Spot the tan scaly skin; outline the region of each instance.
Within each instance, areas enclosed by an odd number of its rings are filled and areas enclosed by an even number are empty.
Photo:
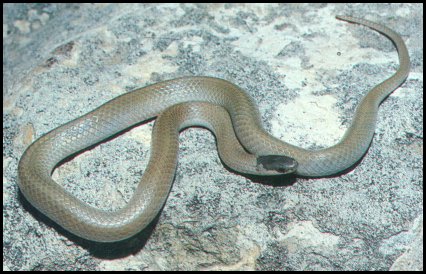
[[[170,190],[177,162],[178,140],[179,131],[183,128],[195,125],[207,127],[216,134],[220,154],[223,161],[233,169],[245,173],[268,175],[291,173],[306,176],[320,177],[337,173],[351,166],[365,154],[373,137],[379,105],[383,99],[404,82],[409,72],[410,62],[406,46],[398,34],[387,27],[361,19],[341,15],[338,19],[367,26],[382,33],[391,39],[398,51],[400,66],[395,74],[369,91],[362,100],[357,109],[350,127],[340,142],[332,147],[315,151],[311,151],[291,145],[275,138],[263,130],[256,105],[246,93],[235,85],[225,80],[208,77],[185,77],[157,83],[120,96],[104,104],[93,111],[55,129],[41,137],[26,150],[19,163],[19,186],[26,199],[39,210],[67,230],[79,236],[93,241],[106,242],[118,241],[131,237],[146,227],[158,213],[165,201]],[[153,131],[151,158],[147,168],[130,201],[125,207],[113,212],[107,212],[92,207],[84,203],[58,185],[51,177],[52,171],[59,162],[68,156],[100,142],[110,136],[143,121],[160,115]]]

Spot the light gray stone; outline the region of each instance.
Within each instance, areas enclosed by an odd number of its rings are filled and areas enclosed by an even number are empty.
[[[423,6],[418,4],[71,4],[4,4],[3,9],[3,252],[3,269],[9,270],[423,270],[423,99]],[[266,129],[282,140],[307,148],[329,147],[341,138],[362,95],[395,72],[398,62],[396,51],[389,40],[370,29],[336,20],[336,14],[352,15],[387,25],[402,35],[408,47],[412,62],[411,72],[406,82],[381,105],[375,137],[367,154],[351,171],[334,177],[314,179],[291,177],[265,179],[244,177],[225,168],[218,157],[214,138],[207,130],[189,129],[180,134],[179,162],[174,185],[160,217],[137,237],[123,243],[103,244],[88,242],[66,232],[29,205],[19,192],[17,185],[17,164],[26,147],[42,134],[93,109],[118,95],[155,82],[186,75],[202,75],[220,77],[240,86],[256,99]],[[64,187],[91,205],[110,210],[122,207],[129,199],[148,161],[152,122],[81,154],[57,168],[52,176]]]

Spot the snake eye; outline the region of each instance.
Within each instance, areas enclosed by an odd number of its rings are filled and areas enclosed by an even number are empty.
[[[274,170],[280,173],[285,174],[292,173],[296,171],[298,164],[298,162],[294,159],[293,158],[281,155],[267,155],[265,156],[259,156],[257,159],[257,164],[263,166],[264,169],[269,170]]]

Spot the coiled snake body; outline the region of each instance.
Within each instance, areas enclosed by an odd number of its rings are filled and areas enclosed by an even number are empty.
[[[359,160],[367,150],[372,139],[379,105],[383,99],[404,82],[408,75],[410,63],[408,53],[404,42],[399,35],[387,27],[366,20],[343,16],[336,18],[367,26],[384,34],[392,40],[398,50],[400,66],[394,75],[369,91],[362,100],[357,109],[350,127],[340,142],[329,148],[313,151],[303,149],[286,143],[273,137],[263,130],[258,111],[251,98],[237,86],[227,81],[209,77],[185,77],[157,83],[120,96],[84,115],[47,133],[32,144],[24,153],[18,167],[19,187],[28,201],[47,216],[69,231],[81,237],[95,241],[106,242],[117,241],[131,237],[148,225],[160,210],[166,199],[171,187],[177,162],[178,140],[179,131],[183,128],[195,125],[207,127],[216,134],[220,157],[229,167],[243,173],[270,175],[293,173],[305,176],[324,176],[334,174],[349,167]],[[131,126],[158,115],[153,132],[151,158],[144,174],[131,199],[125,207],[113,212],[106,212],[87,205],[66,191],[51,178],[52,171],[59,162],[68,156],[95,144]]]

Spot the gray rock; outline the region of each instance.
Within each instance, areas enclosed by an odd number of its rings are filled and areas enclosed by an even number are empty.
[[[3,4],[3,171],[3,269],[8,270],[417,270],[423,270],[423,100],[423,34],[422,29],[423,7],[418,4],[160,4]],[[338,176],[315,179],[289,177],[266,179],[241,176],[224,167],[217,155],[214,138],[207,130],[189,129],[180,134],[179,163],[173,188],[160,216],[138,236],[128,241],[112,244],[102,244],[85,241],[65,231],[29,205],[17,188],[17,164],[26,147],[44,133],[93,109],[118,95],[155,82],[186,75],[202,75],[220,77],[240,86],[256,99],[266,129],[282,140],[307,148],[328,147],[341,138],[362,95],[377,84],[393,74],[398,64],[396,51],[389,40],[368,28],[339,21],[333,17],[337,14],[348,14],[385,24],[400,33],[406,42],[412,59],[412,69],[407,81],[381,104],[375,137],[367,154],[353,169]],[[120,208],[129,200],[148,160],[152,122],[78,155],[55,170],[54,179],[84,201],[94,206],[109,210]]]

